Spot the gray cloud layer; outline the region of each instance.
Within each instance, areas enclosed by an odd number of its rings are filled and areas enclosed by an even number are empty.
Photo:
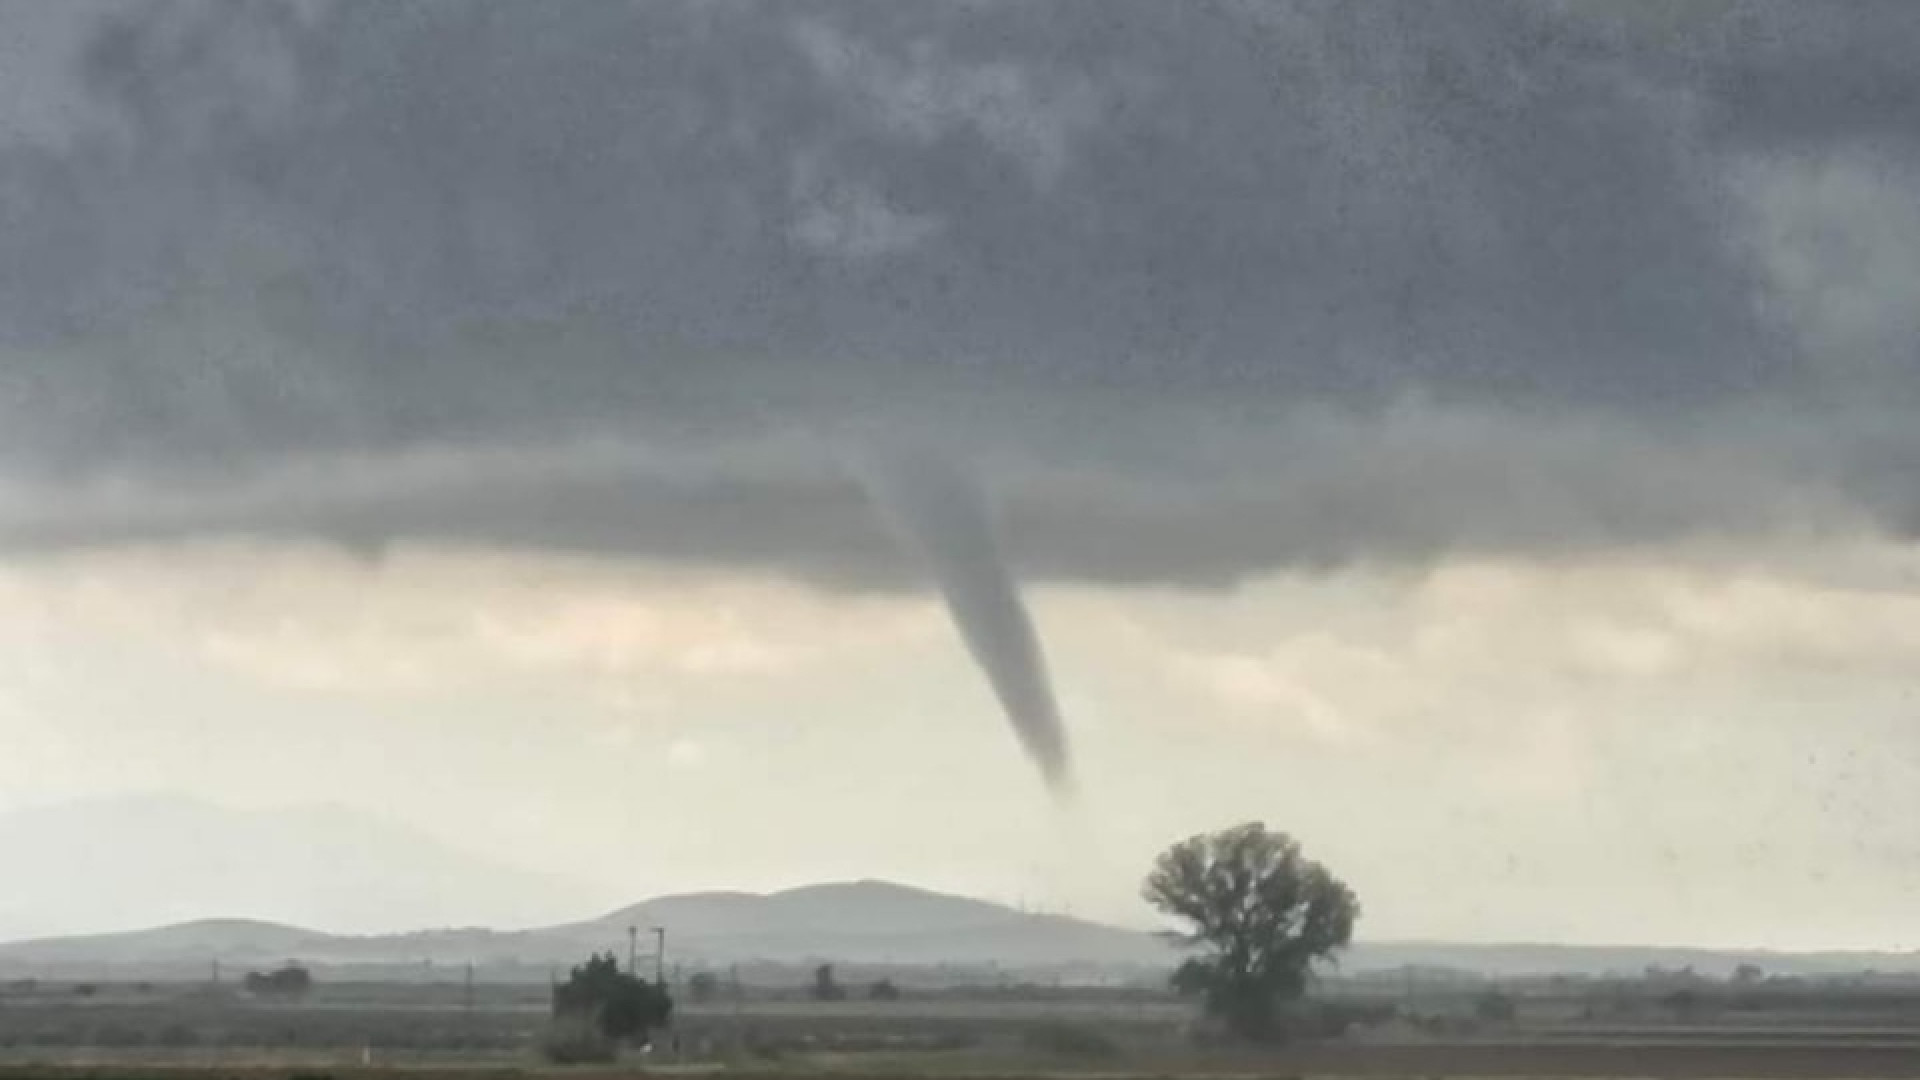
[[[92,108],[84,127],[56,140],[39,125],[0,154],[0,541],[18,550],[222,531],[322,535],[365,546],[411,538],[611,550],[776,569],[848,584],[890,581],[900,560],[836,463],[836,445],[895,430],[973,459],[1004,499],[1009,550],[1028,573],[1093,580],[1215,582],[1283,564],[1428,557],[1455,548],[1537,551],[1832,525],[1914,526],[1920,441],[1901,420],[1920,383],[1906,300],[1887,269],[1920,265],[1920,221],[1898,196],[1920,178],[1920,14],[1907,4],[1716,4],[975,2],[262,3],[132,3],[91,30],[71,69]],[[0,2],[9,22],[37,5]]]

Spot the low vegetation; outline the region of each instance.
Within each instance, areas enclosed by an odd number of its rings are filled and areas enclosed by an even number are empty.
[[[270,1000],[295,1000],[305,997],[313,988],[313,979],[307,968],[290,963],[274,971],[266,973],[254,972],[247,974],[243,980],[243,987],[248,994],[258,998]]]
[[[631,973],[621,971],[612,952],[596,955],[571,970],[568,978],[552,988],[552,1022],[543,1042],[543,1054],[556,1064],[577,1064],[615,1060],[620,1043],[628,1041],[648,1042],[652,1032],[665,1027],[673,1015],[673,1002],[666,990]]]

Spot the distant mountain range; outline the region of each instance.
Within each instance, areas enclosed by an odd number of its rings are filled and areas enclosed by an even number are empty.
[[[46,939],[0,945],[0,975],[205,972],[215,961],[233,970],[295,959],[324,969],[359,968],[370,977],[418,977],[474,963],[494,977],[538,979],[599,949],[625,954],[630,926],[639,932],[644,955],[651,955],[652,927],[667,927],[669,957],[690,970],[739,963],[799,968],[820,961],[871,968],[944,968],[960,972],[1152,979],[1172,964],[1174,952],[1151,935],[1062,916],[1026,913],[994,903],[877,881],[810,886],[771,894],[712,892],[662,897],[586,921],[522,931],[437,930],[395,935],[347,936],[258,921],[206,920],[129,933]],[[1651,966],[1725,975],[1740,963],[1754,963],[1777,975],[1920,971],[1920,955],[1876,953],[1766,953],[1646,947],[1469,944],[1361,943],[1344,956],[1340,969],[1350,976],[1401,970],[1486,975],[1637,973]]]
[[[235,970],[293,959],[321,967],[366,967],[390,975],[468,965],[538,977],[604,948],[626,956],[629,928],[636,928],[648,956],[653,950],[653,925],[668,929],[668,954],[679,965],[806,965],[823,961],[870,967],[954,967],[958,969],[1095,970],[1159,969],[1170,963],[1171,950],[1148,934],[1056,915],[1033,915],[984,901],[879,882],[848,882],[761,895],[730,892],[661,897],[593,919],[528,930],[423,930],[414,934],[336,935],[258,920],[211,919],[122,934],[95,934],[0,944],[0,975],[98,973],[118,969],[151,972],[203,972],[216,962]]]
[[[205,970],[214,962],[240,967],[292,959],[323,966],[370,966],[427,970],[474,963],[494,971],[518,968],[543,976],[551,967],[577,962],[590,952],[609,949],[625,956],[630,926],[638,931],[645,951],[652,955],[654,926],[667,927],[669,956],[682,965],[715,966],[738,963],[797,965],[828,961],[850,965],[1104,971],[1167,967],[1172,952],[1154,936],[1061,916],[1026,913],[1000,905],[881,881],[810,886],[766,895],[733,892],[701,893],[657,898],[595,919],[521,931],[454,929],[362,936],[330,934],[280,924],[245,920],[203,920],[137,932],[51,938],[0,945],[0,974],[121,968]]]
[[[352,967],[371,977],[434,977],[434,972],[474,962],[493,977],[541,979],[599,949],[625,954],[630,926],[650,954],[653,926],[667,928],[669,958],[689,968],[760,964],[799,970],[817,961],[869,967],[936,968],[994,978],[1015,974],[1156,980],[1176,959],[1169,945],[1147,933],[879,881],[816,885],[769,894],[706,892],[660,897],[584,921],[558,922],[556,897],[592,904],[607,888],[533,875],[459,851],[378,817],[337,808],[242,813],[175,798],[105,800],[0,816],[0,937],[30,935],[51,911],[68,927],[124,926],[136,917],[167,925],[118,933],[46,937],[0,945],[0,976],[137,973],[144,977],[198,975],[217,963],[233,970],[294,959],[323,968]],[[1637,973],[1651,966],[1723,974],[1746,962],[1779,974],[1920,971],[1920,954],[1790,953],[1645,947],[1361,942],[1342,958],[1347,974],[1413,969],[1498,975]],[[339,928],[492,924],[534,929],[436,929],[407,933],[333,933],[301,928],[300,922]],[[273,913],[287,921],[196,918],[215,912]]]

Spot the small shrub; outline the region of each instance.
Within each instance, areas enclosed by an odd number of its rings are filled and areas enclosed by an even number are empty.
[[[248,994],[262,999],[297,999],[303,997],[311,990],[313,983],[311,974],[307,969],[296,964],[289,964],[271,973],[251,972],[244,977],[243,986]]]
[[[618,962],[611,952],[593,955],[586,963],[572,968],[567,982],[555,984],[552,989],[552,1013],[556,1023],[565,1020],[569,1023],[590,1022],[598,1027],[602,1035],[610,1039],[636,1037],[646,1039],[651,1031],[666,1027],[672,1015],[673,1002],[664,985],[657,986],[619,969]]]
[[[846,989],[837,982],[833,964],[823,964],[816,968],[814,981],[811,991],[813,998],[820,1001],[840,1001],[846,998]]]

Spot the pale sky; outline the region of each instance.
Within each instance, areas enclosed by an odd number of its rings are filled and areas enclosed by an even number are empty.
[[[1919,948],[1920,673],[1920,327],[1911,298],[1920,273],[1920,10],[1904,4],[1498,4],[1088,4],[257,4],[209,22],[190,4],[0,4],[0,617],[0,812],[131,793],[176,793],[243,810],[322,802],[364,807],[505,864],[588,879],[574,915],[665,892],[878,876],[1143,925],[1137,885],[1156,850],[1191,833],[1256,817],[1293,833],[1360,892],[1365,937]],[[857,464],[909,437],[977,479],[1043,645],[1079,791],[1069,805],[1050,799],[911,549],[890,533]]]
[[[1920,762],[1913,739],[1911,673],[1920,656],[1920,556],[1903,546],[1865,542],[1772,552],[1772,568],[1706,550],[1539,564],[1461,559],[1422,571],[1273,576],[1228,593],[1047,587],[1033,595],[1079,760],[1081,801],[1063,812],[1040,789],[933,600],[917,595],[846,597],[754,577],[665,572],[623,562],[404,550],[378,568],[325,549],[215,546],[41,559],[0,576],[0,628],[12,669],[0,707],[0,791],[7,807],[131,791],[177,791],[241,808],[336,800],[377,809],[467,849],[605,887],[572,903],[582,915],[632,897],[713,886],[768,888],[820,879],[883,876],[1139,924],[1134,888],[1151,855],[1170,838],[1252,817],[1292,830],[1359,888],[1372,936],[1831,946],[1911,943]]]

